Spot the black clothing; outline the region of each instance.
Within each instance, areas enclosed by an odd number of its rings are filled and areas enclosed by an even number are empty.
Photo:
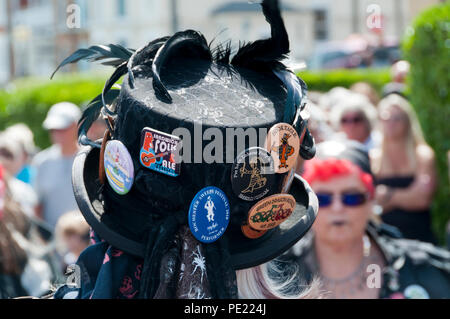
[[[404,238],[410,239],[414,239],[435,244],[437,243],[435,238],[431,230],[431,214],[429,209],[412,211],[399,208],[394,209],[386,212],[385,211],[381,217],[384,223],[397,227],[402,233]],[[383,185],[395,189],[404,189],[410,186],[414,181],[414,176],[401,177],[397,176],[395,177],[383,178],[376,181],[376,185]]]
[[[27,293],[21,284],[20,276],[0,274],[0,299],[8,299],[15,298],[27,295]]]

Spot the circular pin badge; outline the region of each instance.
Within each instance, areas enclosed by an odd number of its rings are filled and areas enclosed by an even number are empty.
[[[296,130],[291,125],[284,123],[280,123],[271,128],[268,134],[266,142],[266,149],[269,151],[273,158],[276,173],[285,173],[289,171],[293,168],[295,168],[299,154],[300,146],[300,139]]]
[[[422,286],[418,285],[409,285],[404,291],[404,296],[408,299],[430,299],[430,297],[428,293]]]
[[[275,180],[274,163],[270,154],[262,148],[255,147],[244,151],[238,156],[233,165],[231,179],[233,192],[241,199],[247,201],[256,201],[264,197],[274,189],[275,185]]]
[[[114,139],[106,144],[104,158],[104,166],[108,183],[115,192],[121,195],[125,195],[130,191],[134,181],[134,168],[132,159],[127,149],[123,143]]]
[[[261,231],[252,229],[246,222],[245,224],[241,226],[241,230],[244,235],[245,236],[250,239],[257,239],[261,237],[267,233],[267,231]]]
[[[201,242],[206,243],[212,243],[218,240],[225,232],[228,226],[230,218],[230,207],[228,199],[223,191],[215,187],[207,187],[199,192],[194,198],[190,206],[188,220],[189,218],[189,226],[194,237]]]
[[[262,231],[273,229],[281,224],[289,218],[294,211],[296,206],[295,198],[291,195],[285,194],[278,194],[265,198],[252,207],[248,216],[248,224],[252,229]]]

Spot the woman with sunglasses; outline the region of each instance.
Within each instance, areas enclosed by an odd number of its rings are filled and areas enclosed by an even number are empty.
[[[342,299],[359,298],[365,299],[376,298],[450,298],[450,252],[420,242],[399,239],[399,234],[395,228],[372,221],[374,206],[374,187],[368,154],[360,143],[330,141],[318,145],[316,158],[306,163],[303,176],[309,183],[319,199],[319,214],[308,236],[302,239],[284,258],[298,260],[308,280],[318,277],[322,283],[325,297]]]
[[[391,94],[379,103],[379,116],[383,133],[383,138],[380,148],[371,151],[372,168],[376,178],[376,201],[383,209],[382,219],[386,223],[397,227],[402,233],[405,238],[414,239],[434,243],[436,242],[431,230],[431,219],[430,208],[436,186],[435,158],[433,150],[426,143],[417,117],[410,103],[402,97],[396,94]]]
[[[346,97],[339,100],[331,109],[330,118],[335,130],[338,132],[343,133],[347,139],[360,142],[369,150],[377,147],[381,139],[381,137],[378,131],[374,130],[377,113],[376,109],[366,96],[357,93],[351,92]]]

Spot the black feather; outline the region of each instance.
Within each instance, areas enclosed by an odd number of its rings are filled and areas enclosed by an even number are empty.
[[[128,70],[127,61],[125,61],[119,66],[105,84],[104,88],[102,92],[102,101],[103,105],[105,108],[106,112],[110,115],[115,115],[108,109],[105,96],[116,82],[124,75],[126,74]]]
[[[164,44],[170,37],[166,36],[166,37],[159,38],[152,41],[145,46],[135,51],[131,58],[129,59],[128,64],[129,83],[131,88],[134,88],[134,82],[133,67],[141,65],[148,63],[153,60],[157,52]]]
[[[80,120],[78,124],[78,135],[80,139],[84,135],[86,135],[88,131],[91,126],[99,117],[103,106],[102,95],[99,95],[94,99],[90,102],[84,111]],[[120,90],[109,90],[105,96],[105,102],[111,105],[118,96],[119,96]]]
[[[185,31],[176,33],[160,48],[156,54],[152,64],[153,78],[153,85],[156,94],[165,99],[170,103],[172,102],[172,98],[163,84],[160,77],[161,68],[165,65],[169,58],[177,54],[184,57],[193,57],[210,61],[212,60],[212,55],[210,49],[204,36],[198,32],[193,30],[187,30]]]
[[[290,51],[290,47],[288,35],[281,15],[279,1],[277,0],[264,0],[262,3],[262,7],[264,15],[271,28],[271,38],[263,40],[259,40],[242,46],[233,58],[231,63],[232,65],[254,69],[260,71],[267,71],[272,69],[281,61],[286,58]]]
[[[107,65],[117,66],[128,60],[133,55],[133,51],[125,48],[119,45],[110,44],[108,45],[98,45],[92,46],[87,49],[80,49],[75,52],[70,56],[65,59],[57,68],[52,74],[51,78],[53,78],[56,72],[62,67],[68,64],[75,63],[81,60],[93,61],[108,60],[101,63]]]
[[[218,64],[225,65],[229,64],[230,60],[231,52],[231,41],[228,41],[225,45],[221,44],[219,44],[212,50],[213,60]]]

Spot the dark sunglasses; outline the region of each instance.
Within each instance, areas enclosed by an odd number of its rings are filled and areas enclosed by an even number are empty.
[[[366,193],[350,192],[346,193],[342,193],[340,197],[341,197],[341,201],[343,205],[350,207],[354,207],[359,206],[367,202],[368,196]],[[319,207],[327,207],[331,205],[332,204],[334,195],[330,193],[316,193],[319,203]]]
[[[364,120],[364,118],[360,116],[356,117],[350,117],[342,118],[341,121],[342,124],[358,124],[363,122]]]

